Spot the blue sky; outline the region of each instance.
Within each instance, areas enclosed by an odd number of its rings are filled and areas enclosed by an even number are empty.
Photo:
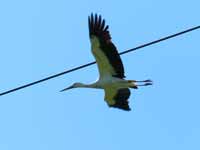
[[[199,150],[200,128],[199,114],[200,98],[199,90],[200,80],[200,73],[199,69],[200,59],[199,43],[200,31],[197,30],[184,35],[122,56],[127,78],[140,80],[151,78],[154,82],[154,86],[132,90],[130,101],[131,112],[126,112],[116,109],[108,108],[103,99],[104,95],[103,91],[91,89],[77,89],[62,93],[58,91],[76,81],[87,83],[96,80],[99,74],[95,65],[7,95],[0,97],[0,150],[64,150],[68,149],[75,150],[100,150],[104,149],[115,150],[129,149],[146,150],[178,150]],[[39,0],[0,1],[0,48],[1,52],[0,59],[1,74],[0,83],[0,91],[4,91],[63,71],[95,60],[90,51],[90,45],[88,34],[87,16],[92,12],[96,12],[102,15],[110,27],[110,31],[114,42],[120,52],[168,35],[196,26],[200,25],[199,10],[200,1],[196,0],[185,1],[175,0],[161,1],[157,0],[123,1],[106,0],[98,1],[91,0],[79,1],[75,0],[71,1],[59,0],[55,1]]]

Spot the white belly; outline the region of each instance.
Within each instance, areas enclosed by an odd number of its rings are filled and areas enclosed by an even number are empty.
[[[104,89],[109,88],[119,89],[120,88],[124,88],[128,87],[127,82],[125,80],[118,78],[112,77],[108,76],[110,77],[105,77],[101,79],[100,78],[99,85],[100,87]]]

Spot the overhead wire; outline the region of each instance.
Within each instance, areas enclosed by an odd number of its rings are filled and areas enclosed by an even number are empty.
[[[65,74],[81,69],[92,65],[96,63],[95,61],[88,63],[71,69],[55,74],[39,80],[23,85],[16,88],[11,89],[4,92],[0,93],[0,97],[1,96],[14,92],[18,90],[23,89],[27,87],[29,87],[36,84],[49,80]],[[153,41],[145,44],[143,44],[134,48],[127,50],[124,51],[119,53],[121,55],[137,50],[154,44],[170,39],[186,33],[196,30],[200,28],[200,26],[195,26],[195,27],[188,29],[185,30],[168,36]]]

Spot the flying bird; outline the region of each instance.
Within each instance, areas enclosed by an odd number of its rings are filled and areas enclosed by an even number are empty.
[[[99,79],[95,82],[90,84],[76,83],[60,91],[65,91],[74,88],[90,88],[103,89],[105,93],[105,97],[104,98],[110,108],[111,107],[118,108],[126,111],[130,111],[129,103],[128,99],[129,99],[131,93],[129,88],[137,89],[139,85],[140,86],[145,86],[152,85],[152,81],[150,80],[137,81],[135,80],[126,80],[125,78],[124,71],[124,67],[121,59],[116,47],[115,46],[112,42],[111,40],[111,36],[109,30],[109,26],[105,24],[105,19],[102,19],[101,15],[94,14],[96,15],[90,14],[92,15],[88,17],[89,35],[90,40],[91,44],[91,50],[96,60],[97,65],[99,72]]]

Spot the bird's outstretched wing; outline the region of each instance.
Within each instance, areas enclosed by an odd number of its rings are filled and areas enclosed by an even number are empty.
[[[121,109],[128,111],[130,111],[131,110],[129,106],[128,98],[130,97],[130,93],[131,94],[129,89],[127,88],[118,89],[108,88],[109,89],[105,89],[105,98],[104,98],[107,103],[110,107],[113,107]]]
[[[90,40],[91,42],[92,52],[97,62],[98,67],[100,75],[100,77],[105,75],[109,75],[120,78],[124,78],[124,68],[120,57],[114,44],[112,43],[110,34],[108,28],[110,27],[107,25],[105,25],[105,20],[101,18],[101,15],[98,16],[97,14],[93,15],[92,13],[91,15],[88,19],[89,31]]]

